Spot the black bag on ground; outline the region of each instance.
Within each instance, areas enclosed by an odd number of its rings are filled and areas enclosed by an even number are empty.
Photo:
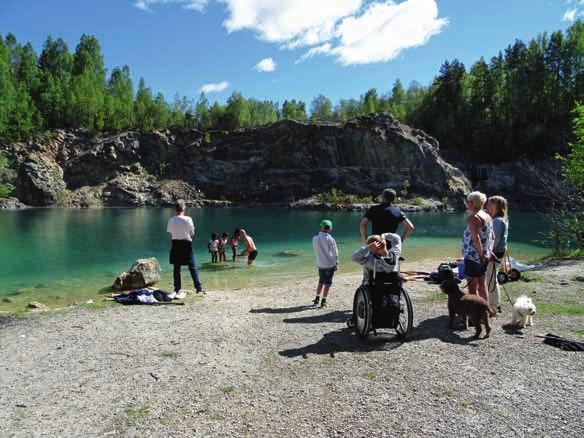
[[[454,280],[454,273],[452,268],[449,263],[442,263],[438,266],[437,271],[439,276],[440,282],[442,282],[446,280]]]

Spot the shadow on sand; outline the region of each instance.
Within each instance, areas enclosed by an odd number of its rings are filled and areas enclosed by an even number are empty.
[[[466,331],[461,328],[453,330],[447,327],[450,318],[446,315],[442,315],[437,317],[424,320],[414,327],[412,332],[406,341],[411,342],[415,342],[430,339],[437,339],[445,343],[464,345],[468,345],[474,347],[478,346],[475,344],[470,343],[477,340],[473,339],[474,329],[471,327]],[[466,334],[466,336],[460,337],[459,332]],[[484,328],[481,336],[485,335]]]
[[[248,313],[259,313],[276,314],[295,313],[300,312],[311,309],[315,309],[315,306],[311,305],[302,305],[298,306],[283,308],[261,308],[251,309]]]
[[[379,336],[371,336],[366,339],[361,339],[356,336],[353,330],[347,328],[343,328],[325,334],[318,342],[300,348],[283,350],[278,355],[290,358],[298,357],[302,357],[306,359],[309,354],[322,355],[328,355],[333,359],[336,353],[343,352],[359,352],[382,351],[389,351],[398,347],[402,344],[393,334],[387,333],[380,334]]]
[[[394,330],[380,329],[377,336],[371,334],[364,340],[355,335],[354,330],[344,327],[344,328],[327,333],[316,343],[297,348],[279,351],[279,355],[290,358],[297,357],[307,358],[308,354],[327,355],[334,358],[336,353],[346,352],[392,351],[404,343],[396,336]],[[478,346],[473,338],[474,330],[467,330],[468,336],[462,337],[455,331],[447,328],[448,316],[444,315],[438,317],[425,320],[413,328],[412,332],[405,342],[411,343],[431,339],[437,339],[442,342],[461,345],[467,345],[475,348]],[[345,323],[353,312],[348,311],[335,311],[324,314],[303,317],[284,319],[284,323]]]
[[[345,323],[352,315],[352,310],[347,310],[345,311],[334,311],[326,313],[320,313],[313,315],[293,318],[289,318],[283,319],[283,323],[304,324],[327,323]]]

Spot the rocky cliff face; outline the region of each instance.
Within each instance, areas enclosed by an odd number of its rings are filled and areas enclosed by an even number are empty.
[[[360,195],[374,195],[389,186],[400,189],[406,179],[411,183],[411,191],[420,194],[439,196],[459,197],[470,189],[470,184],[462,172],[446,162],[439,155],[437,141],[424,133],[402,124],[385,113],[352,119],[346,123],[282,121],[268,126],[230,132],[214,131],[210,132],[163,130],[145,134],[133,132],[95,137],[83,130],[56,131],[25,143],[0,145],[17,174],[15,196],[27,204],[40,206],[53,205],[93,206],[106,205],[158,206],[171,204],[176,198],[182,198],[192,205],[201,205],[205,198],[222,199],[239,202],[287,202],[333,189]]]

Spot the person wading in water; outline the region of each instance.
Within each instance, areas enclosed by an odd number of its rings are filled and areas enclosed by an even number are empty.
[[[174,285],[174,290],[177,298],[181,297],[180,288],[181,290],[181,266],[186,265],[191,275],[197,294],[205,294],[204,290],[199,278],[192,247],[192,238],[195,233],[195,228],[191,217],[184,215],[186,208],[185,202],[180,200],[175,203],[176,215],[168,220],[167,231],[171,239],[171,247],[169,261],[174,267],[173,273]]]
[[[368,237],[367,230],[367,226],[371,221],[372,225],[372,231],[371,235],[382,235],[388,233],[395,233],[400,223],[404,223],[404,231],[401,237],[401,243],[413,232],[414,226],[412,223],[399,208],[391,205],[396,197],[396,192],[392,189],[385,189],[382,194],[381,199],[381,203],[373,206],[367,210],[360,224],[360,230],[362,241],[365,243]]]

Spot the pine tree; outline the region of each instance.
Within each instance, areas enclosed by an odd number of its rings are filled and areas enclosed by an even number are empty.
[[[113,69],[107,87],[105,110],[105,129],[116,132],[132,129],[134,126],[134,105],[133,101],[134,97],[132,80],[131,80],[129,67],[126,65],[121,69],[117,67]]]
[[[150,131],[155,128],[155,112],[154,108],[155,106],[150,87],[146,87],[144,79],[142,77],[139,82],[138,90],[136,94],[134,103],[135,125],[137,129],[143,132]]]
[[[71,125],[96,130],[102,130],[104,126],[105,110],[105,69],[99,41],[95,37],[83,34],[77,47],[73,60],[73,76],[68,97],[68,120]]]

